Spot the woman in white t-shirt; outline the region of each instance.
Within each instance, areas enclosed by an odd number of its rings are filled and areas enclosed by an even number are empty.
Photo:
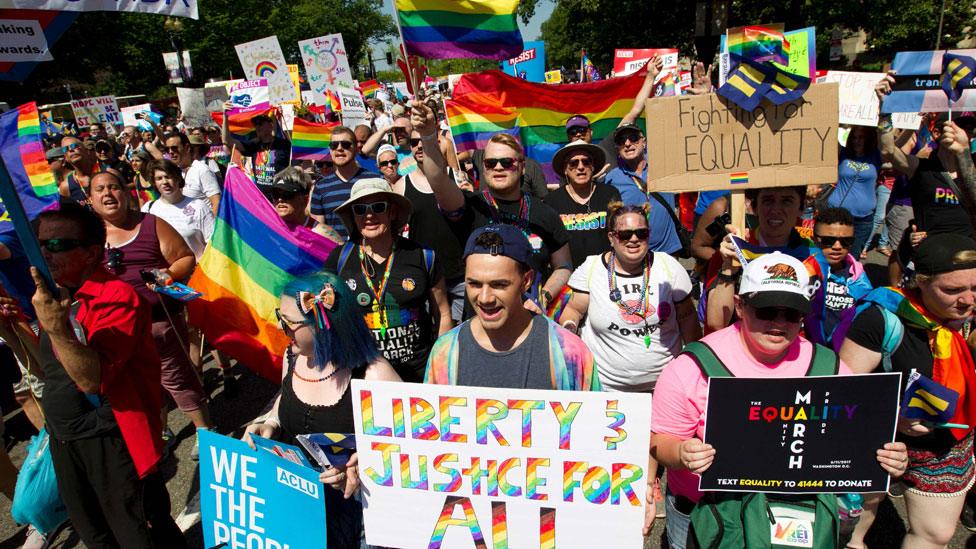
[[[150,213],[167,221],[186,241],[197,259],[199,261],[213,232],[215,220],[211,205],[207,199],[187,197],[183,195],[184,180],[181,169],[171,160],[155,160],[150,169],[151,177],[159,194],[159,198],[143,205],[141,211]]]

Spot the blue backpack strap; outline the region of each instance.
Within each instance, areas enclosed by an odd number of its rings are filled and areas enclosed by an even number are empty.
[[[904,336],[904,326],[898,316],[884,308],[880,307],[884,321],[884,337],[882,343],[882,359],[881,364],[884,372],[892,372],[891,356],[900,345]]]
[[[355,245],[352,241],[346,241],[341,249],[338,261],[336,272],[337,275],[341,275],[344,267],[348,260]]]
[[[435,255],[434,249],[422,248],[424,258],[425,268],[428,275],[428,280],[432,279],[433,272],[432,271],[434,265]]]

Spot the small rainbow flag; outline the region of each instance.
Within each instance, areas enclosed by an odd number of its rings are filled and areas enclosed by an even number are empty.
[[[430,59],[475,58],[504,60],[516,57],[524,50],[523,40],[517,24],[516,16],[519,0],[396,0],[397,18],[407,53]]]
[[[784,36],[782,23],[777,25],[747,26],[728,31],[728,45],[729,53],[735,53],[752,61],[760,63],[770,61],[785,65],[789,65],[790,44]]]
[[[252,120],[259,115],[270,116],[274,116],[276,110],[272,107],[265,110],[251,112],[233,113],[229,113],[228,129],[230,133],[239,139],[249,139],[254,136],[254,128]],[[211,117],[218,126],[222,126],[223,120],[223,113],[217,112],[212,112]]]
[[[326,123],[320,123],[312,122],[296,117],[294,121],[292,133],[292,160],[322,160],[332,158],[329,147],[332,130],[340,125],[338,122]]]
[[[581,50],[581,59],[583,82],[592,82],[601,80],[601,76],[598,70],[589,57],[585,54],[585,50]]]
[[[369,98],[374,96],[381,88],[378,82],[374,79],[369,81],[361,82],[359,89],[362,94],[364,98]]]
[[[342,113],[342,105],[340,97],[334,92],[330,89],[326,89],[326,112]]]
[[[748,183],[748,172],[735,172],[730,174],[730,184],[744,184]]]
[[[206,337],[214,346],[269,380],[278,383],[281,379],[281,364],[289,339],[279,327],[274,310],[278,305],[281,292],[285,285],[295,277],[319,270],[336,244],[302,226],[290,227],[284,222],[248,175],[237,166],[230,166],[227,173],[212,238],[188,284],[204,295],[187,304],[191,323],[201,327]]]
[[[58,188],[53,174],[48,166],[41,138],[42,129],[36,103],[31,102],[0,115],[0,154],[22,203],[28,218],[32,219],[45,210],[56,208],[58,204]],[[14,231],[14,226],[1,202],[0,205],[0,233]]]

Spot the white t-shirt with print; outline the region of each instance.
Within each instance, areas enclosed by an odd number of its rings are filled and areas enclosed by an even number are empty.
[[[141,210],[161,218],[171,225],[185,240],[193,252],[198,262],[201,257],[207,244],[213,233],[215,221],[209,200],[200,198],[185,197],[175,205],[161,198],[144,204]]]
[[[691,291],[691,281],[685,269],[669,254],[654,252],[646,298],[648,302],[646,319],[636,315],[629,315],[610,299],[607,264],[602,254],[590,256],[572,274],[568,284],[573,290],[590,294],[586,323],[581,327],[580,336],[592,352],[601,382],[606,391],[650,392],[663,368],[675,357],[682,347],[676,315],[676,304],[687,298]],[[624,303],[635,307],[639,303],[643,274],[635,277],[621,275],[618,270],[616,282]],[[650,346],[645,346],[645,335],[650,331]]]
[[[208,198],[221,193],[219,182],[217,176],[210,169],[206,161],[200,160],[194,160],[186,171],[184,175],[185,184],[183,188],[183,192],[184,196],[192,198]]]

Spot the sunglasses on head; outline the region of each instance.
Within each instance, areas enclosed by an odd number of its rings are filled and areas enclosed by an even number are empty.
[[[617,239],[621,241],[630,241],[634,235],[640,240],[648,240],[650,232],[648,228],[640,228],[642,229],[628,230],[618,230],[613,232]]]
[[[785,321],[791,323],[798,323],[802,319],[803,315],[800,311],[793,309],[778,307],[762,307],[760,308],[754,308],[754,313],[757,319],[764,321],[773,321],[782,316]]]
[[[379,168],[380,167],[388,167],[397,166],[399,161],[395,159],[391,159],[393,160],[382,161],[378,163]]]
[[[84,241],[78,239],[60,238],[39,240],[39,243],[41,247],[52,253],[58,253],[65,252],[87,245]]]
[[[583,135],[591,128],[588,126],[575,126],[570,128],[566,130],[567,135],[572,138],[578,136]]]
[[[499,166],[505,170],[511,170],[517,164],[517,159],[509,157],[503,158],[485,158],[483,162],[484,166],[488,169],[494,169]]]
[[[626,132],[623,132],[614,137],[614,143],[619,146],[625,144],[629,141],[633,143],[637,143],[641,138],[641,134],[636,131],[630,131]]]
[[[338,150],[341,148],[347,150],[352,150],[354,143],[348,140],[336,140],[330,142],[329,147],[330,150]]]
[[[849,248],[853,245],[854,237],[839,237],[831,236],[815,235],[815,238],[822,247],[831,248],[838,242],[840,243],[842,248]]]
[[[353,213],[358,216],[364,216],[370,213],[375,214],[381,214],[387,211],[388,205],[387,201],[378,201],[380,202],[353,204],[352,208]]]
[[[587,167],[592,167],[593,161],[589,158],[580,158],[578,159],[573,159],[569,160],[568,165],[571,168],[576,168],[580,166]]]

